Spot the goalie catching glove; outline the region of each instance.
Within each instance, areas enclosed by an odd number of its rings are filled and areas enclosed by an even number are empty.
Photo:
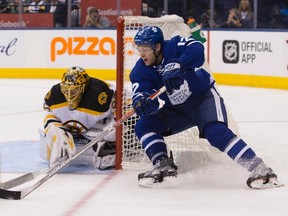
[[[181,64],[176,60],[174,59],[169,63],[165,65],[164,71],[162,79],[164,84],[166,88],[166,91],[170,94],[172,94],[174,89],[179,89],[180,87],[184,82],[184,72],[181,68]]]
[[[56,164],[59,159],[64,157],[66,156],[71,157],[75,155],[76,153],[76,148],[74,142],[73,136],[67,131],[65,129],[60,123],[58,127],[58,125],[52,124],[45,129],[44,133],[40,137],[40,142],[43,142],[42,146],[46,146],[46,151],[41,151],[46,153],[46,155],[42,154],[40,149],[40,156],[45,159],[49,161],[49,166],[52,167]]]

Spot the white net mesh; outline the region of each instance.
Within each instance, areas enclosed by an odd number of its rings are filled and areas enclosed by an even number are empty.
[[[133,39],[137,31],[142,27],[146,25],[151,25],[160,27],[163,32],[165,39],[169,39],[174,36],[179,35],[186,37],[191,35],[189,26],[185,24],[183,19],[175,15],[167,15],[159,18],[152,18],[140,16],[131,16],[124,17],[124,34],[123,36],[124,48],[123,52],[124,56],[123,69],[124,67],[123,82],[123,89],[125,89],[123,93],[122,104],[123,107],[122,112],[123,116],[131,107],[131,84],[129,80],[129,75],[135,63],[140,58],[136,49],[133,43]],[[191,161],[191,157],[197,158],[199,161],[199,156],[195,157],[195,153],[202,155],[202,153],[211,152],[218,152],[215,148],[211,147],[209,143],[204,139],[199,139],[199,133],[197,128],[192,128],[190,129],[175,135],[167,137],[165,139],[169,149],[172,150],[175,160],[179,167],[188,165]],[[137,119],[135,115],[123,124],[123,138],[122,167],[127,168],[131,167],[136,168],[151,165],[134,133],[134,126]]]

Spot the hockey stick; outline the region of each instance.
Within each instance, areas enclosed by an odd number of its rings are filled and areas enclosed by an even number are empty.
[[[9,181],[0,183],[0,189],[8,189],[16,187],[20,185],[28,182],[33,180],[40,175],[46,173],[47,171],[48,173],[51,168],[47,168],[40,170],[23,175],[10,180]],[[160,89],[152,95],[151,94],[150,99],[154,99],[156,98],[165,91],[165,87],[163,87]],[[133,110],[132,113],[127,113],[129,114],[123,117],[124,119],[128,118],[135,113],[134,112]],[[121,119],[120,120],[121,122]]]
[[[5,182],[0,183],[0,189],[8,189],[13,188],[20,185],[28,182],[33,180],[40,175],[48,172],[51,168],[45,168],[34,172],[28,173],[24,175],[20,176]]]
[[[104,131],[96,138],[91,141],[87,144],[76,154],[72,157],[67,159],[51,168],[49,168],[46,170],[42,170],[33,173],[29,173],[11,180],[7,182],[2,183],[0,190],[0,198],[5,199],[17,200],[22,199],[32,192],[40,186],[65,167],[70,164],[70,162],[74,160],[91,147],[98,142],[103,140],[105,136],[109,133],[114,130],[135,113],[134,108],[130,111],[117,121],[115,123],[109,130]],[[6,190],[20,185],[28,182],[32,180],[41,174],[45,174],[45,176],[43,177],[33,185],[22,190]],[[166,91],[165,85],[163,87],[149,97],[149,98],[153,100]],[[16,183],[20,181],[20,184]],[[7,183],[7,189],[5,185]],[[1,188],[3,184],[3,189]]]

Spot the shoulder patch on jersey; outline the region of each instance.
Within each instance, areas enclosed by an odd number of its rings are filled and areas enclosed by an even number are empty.
[[[50,107],[53,105],[61,104],[62,103],[67,102],[65,98],[60,89],[60,85],[59,83],[55,85],[54,85],[46,95],[44,99],[45,103]]]
[[[107,102],[108,94],[107,96],[106,92],[101,92],[98,97],[98,101],[100,105],[102,105],[106,103]]]
[[[45,95],[45,99],[48,100],[51,96],[51,90]]]

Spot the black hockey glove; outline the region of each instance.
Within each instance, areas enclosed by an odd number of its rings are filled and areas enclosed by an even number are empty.
[[[184,72],[181,68],[181,64],[176,60],[173,62],[171,62],[165,65],[164,71],[162,79],[164,84],[166,86],[166,90],[170,95],[173,91],[173,89],[179,89],[180,87],[184,82]]]
[[[133,101],[133,108],[134,108],[137,115],[141,117],[145,116],[159,109],[159,103],[157,99],[155,100],[153,100],[149,99],[150,94],[146,93],[142,93],[143,95],[144,96],[140,96]]]

